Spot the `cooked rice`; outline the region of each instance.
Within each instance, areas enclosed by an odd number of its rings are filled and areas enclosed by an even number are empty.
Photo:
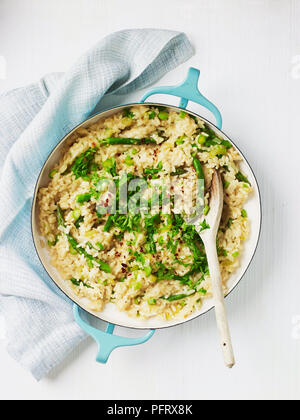
[[[193,167],[193,154],[196,154],[202,165],[205,177],[205,206],[209,201],[210,185],[214,169],[220,170],[224,183],[224,208],[217,241],[221,274],[225,292],[228,278],[237,269],[243,245],[249,234],[249,221],[243,207],[252,189],[249,183],[237,175],[242,158],[234,147],[219,149],[214,145],[198,144],[199,135],[207,133],[207,127],[203,121],[186,113],[168,110],[168,118],[162,121],[158,115],[161,109],[144,105],[139,105],[101,120],[87,128],[80,128],[71,136],[59,162],[51,172],[51,179],[47,187],[40,189],[38,195],[40,232],[48,240],[51,262],[78,296],[88,298],[90,310],[102,311],[108,302],[114,303],[120,311],[125,311],[129,316],[147,318],[159,316],[165,319],[185,318],[201,307],[203,300],[212,296],[208,269],[200,268],[191,274],[188,281],[178,281],[179,275],[185,280],[193,262],[193,249],[185,242],[182,229],[175,234],[170,225],[170,219],[163,213],[160,221],[155,227],[154,240],[157,252],[149,251],[147,232],[144,228],[145,215],[141,213],[140,232],[135,232],[129,228],[124,231],[114,225],[105,233],[104,228],[109,216],[98,217],[95,205],[108,193],[96,190],[97,180],[102,177],[113,179],[113,175],[105,170],[102,163],[114,157],[118,174],[131,173],[140,178],[145,176],[144,168],[158,168],[161,162],[162,166],[154,178],[166,179],[179,168],[184,168],[185,173],[171,177],[174,190],[185,180],[196,180],[197,176]],[[76,178],[73,168],[75,160],[92,147],[93,151],[93,167],[86,176]],[[126,145],[101,145],[101,140],[109,137],[142,138],[153,138],[158,144]],[[78,196],[87,193],[94,192],[88,201],[78,204]],[[174,275],[176,279],[160,276],[159,271],[161,267]],[[95,259],[108,264],[111,272],[101,270]],[[57,218],[58,207],[62,212],[65,226],[59,225]],[[68,234],[78,242],[77,248],[70,245]],[[205,261],[205,253],[199,238],[198,247]],[[171,245],[178,244],[175,252]]]

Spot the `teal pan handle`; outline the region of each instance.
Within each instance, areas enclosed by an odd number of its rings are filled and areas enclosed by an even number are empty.
[[[185,110],[189,101],[195,102],[204,107],[208,109],[214,116],[216,120],[216,127],[221,130],[222,126],[222,117],[220,112],[217,107],[200,93],[198,89],[198,84],[200,72],[197,68],[189,68],[187,76],[184,82],[176,86],[169,86],[157,87],[149,91],[141,98],[140,102],[144,103],[149,96],[156,94],[167,94],[175,96],[180,98],[180,102],[179,107]]]
[[[108,323],[107,327],[105,332],[98,329],[92,326],[84,320],[81,316],[79,307],[74,303],[73,310],[75,320],[80,327],[92,337],[94,338],[98,345],[98,352],[96,360],[100,363],[106,363],[112,351],[118,347],[138,345],[147,342],[154,334],[155,330],[150,330],[147,334],[142,337],[136,338],[129,338],[113,335],[115,325]]]

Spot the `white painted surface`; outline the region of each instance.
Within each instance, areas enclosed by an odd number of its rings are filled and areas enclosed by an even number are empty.
[[[164,398],[168,399],[255,398],[300,398],[300,327],[299,210],[299,133],[298,128],[300,113],[300,0],[153,0],[145,2],[134,0],[123,1],[119,0],[0,0],[0,51],[1,63],[6,62],[6,71],[0,70],[0,91],[29,83],[51,71],[64,71],[77,57],[97,40],[115,30],[136,27],[162,27],[185,31],[195,46],[196,55],[186,64],[168,74],[159,84],[172,84],[183,78],[189,64],[202,70],[200,89],[221,108],[224,120],[224,131],[233,138],[248,158],[258,178],[263,198],[264,218],[262,237],[257,254],[249,271],[237,289],[226,299],[237,361],[237,365],[231,372],[223,367],[213,312],[185,325],[158,332],[150,342],[140,347],[115,350],[106,366],[95,364],[96,345],[90,341],[82,345],[69,356],[64,364],[54,370],[48,378],[38,384],[5,353],[4,342],[0,342],[0,399],[74,399],[78,398],[115,399]],[[136,93],[131,99],[138,99],[142,93]]]

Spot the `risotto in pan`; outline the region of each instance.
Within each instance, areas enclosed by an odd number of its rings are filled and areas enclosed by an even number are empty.
[[[68,140],[59,162],[49,173],[49,184],[39,190],[38,197],[40,230],[49,249],[51,262],[78,296],[87,298],[90,310],[101,311],[109,301],[130,316],[146,318],[158,316],[168,320],[174,318],[185,318],[201,306],[203,300],[212,296],[207,260],[203,244],[193,225],[186,223],[188,200],[174,200],[188,188],[197,190],[197,180],[203,180],[204,190],[202,208],[203,216],[202,229],[209,229],[204,217],[209,213],[210,188],[213,171],[217,168],[222,176],[224,188],[224,205],[222,218],[217,238],[217,247],[224,290],[229,277],[239,265],[239,257],[243,250],[243,243],[249,234],[249,220],[243,206],[252,190],[250,183],[238,166],[242,158],[229,141],[219,138],[202,120],[182,111],[176,111],[161,107],[138,105],[127,109],[86,128],[79,128]],[[126,193],[121,205],[135,204],[138,210],[121,211],[120,189]],[[137,189],[132,191],[129,186],[131,181],[136,181]],[[168,198],[169,211],[164,207],[163,196]],[[153,190],[153,183],[161,186]]]

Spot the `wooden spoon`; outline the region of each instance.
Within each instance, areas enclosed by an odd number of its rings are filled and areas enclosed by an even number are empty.
[[[228,368],[232,368],[234,366],[235,362],[230,334],[227,318],[221,277],[216,245],[216,238],[221,218],[223,206],[223,188],[221,178],[218,172],[215,170],[213,174],[211,187],[210,208],[209,213],[205,217],[206,223],[210,226],[208,229],[202,230],[200,224],[196,222],[195,227],[201,238],[204,244],[207,257],[214,300],[216,317],[223,353],[225,363]]]

